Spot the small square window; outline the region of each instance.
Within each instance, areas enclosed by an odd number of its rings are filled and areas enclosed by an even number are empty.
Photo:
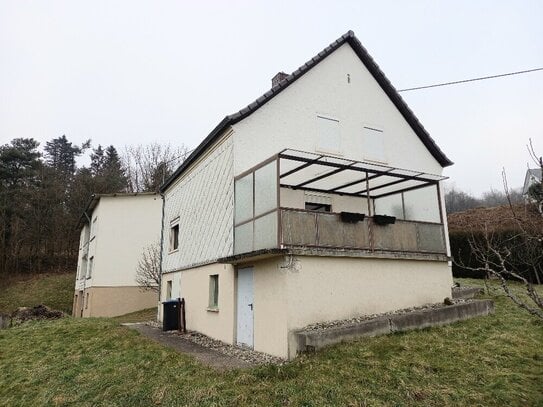
[[[179,246],[179,224],[176,224],[171,227],[170,232],[170,252],[173,251],[177,250]]]
[[[217,309],[218,307],[219,285],[219,276],[217,275],[210,275],[209,286],[209,308],[213,309]]]

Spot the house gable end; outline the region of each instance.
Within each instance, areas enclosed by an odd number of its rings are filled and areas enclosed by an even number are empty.
[[[353,31],[349,31],[339,38],[291,74],[274,86],[268,91],[249,105],[237,112],[227,116],[219,123],[186,160],[165,182],[161,188],[162,192],[168,188],[180,174],[184,172],[213,142],[228,127],[241,121],[263,106],[316,66],[345,43],[348,43],[408,123],[428,150],[442,167],[449,166],[453,164],[445,155],[430,136],[369,54],[356,37]]]

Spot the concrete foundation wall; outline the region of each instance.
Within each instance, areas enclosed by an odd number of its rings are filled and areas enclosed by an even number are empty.
[[[142,292],[139,287],[91,287],[87,288],[83,291],[76,290],[74,294],[74,302],[73,315],[77,317],[81,316],[86,317],[112,317],[121,315],[156,306],[158,296],[156,292],[150,291]]]
[[[165,300],[166,288],[167,281],[175,282],[178,287],[174,292],[172,288],[172,298],[181,297],[185,299],[187,329],[197,331],[213,338],[230,344],[234,343],[235,289],[234,268],[229,265],[215,263],[212,264],[163,275],[162,300]],[[218,308],[214,310],[209,309],[209,285],[210,275],[219,275],[219,287]]]
[[[289,342],[291,332],[313,323],[345,319],[363,315],[381,313],[431,303],[442,302],[445,297],[451,297],[452,276],[451,271],[446,262],[428,261],[380,259],[338,258],[311,256],[300,256],[292,258],[275,258],[254,264],[254,346],[255,350],[286,358],[293,357],[296,351],[296,345]]]
[[[300,328],[316,322],[336,320],[362,315],[381,313],[431,303],[442,302],[445,297],[451,297],[452,273],[446,262],[406,260],[314,257],[298,257],[298,267],[288,272],[287,285],[288,307],[288,324],[289,330]]]

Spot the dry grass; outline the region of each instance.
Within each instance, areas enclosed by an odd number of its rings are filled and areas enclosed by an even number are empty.
[[[189,357],[165,348],[121,326],[113,319],[71,319],[33,323],[0,332],[0,405],[20,406],[59,405],[150,406],[233,406],[331,406],[543,406],[543,325],[515,306],[503,296],[496,296],[496,315],[470,320],[443,327],[362,340],[354,343],[338,345],[312,355],[307,355],[283,366],[265,366],[247,370],[222,373],[207,368]]]

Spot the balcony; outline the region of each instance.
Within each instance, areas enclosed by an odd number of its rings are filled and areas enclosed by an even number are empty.
[[[286,208],[281,208],[280,247],[324,248],[364,250],[370,252],[396,252],[446,254],[443,224],[436,223],[396,220],[394,224],[382,225],[377,224],[374,219],[365,217],[364,220],[352,223],[343,221],[340,213],[328,213]]]
[[[285,150],[235,178],[235,186],[234,256],[224,261],[231,262],[272,253],[292,252],[313,254],[364,257],[383,257],[446,260],[447,253],[439,182],[443,180],[442,176],[359,161],[293,150]],[[385,224],[379,221],[383,214],[393,221]]]

